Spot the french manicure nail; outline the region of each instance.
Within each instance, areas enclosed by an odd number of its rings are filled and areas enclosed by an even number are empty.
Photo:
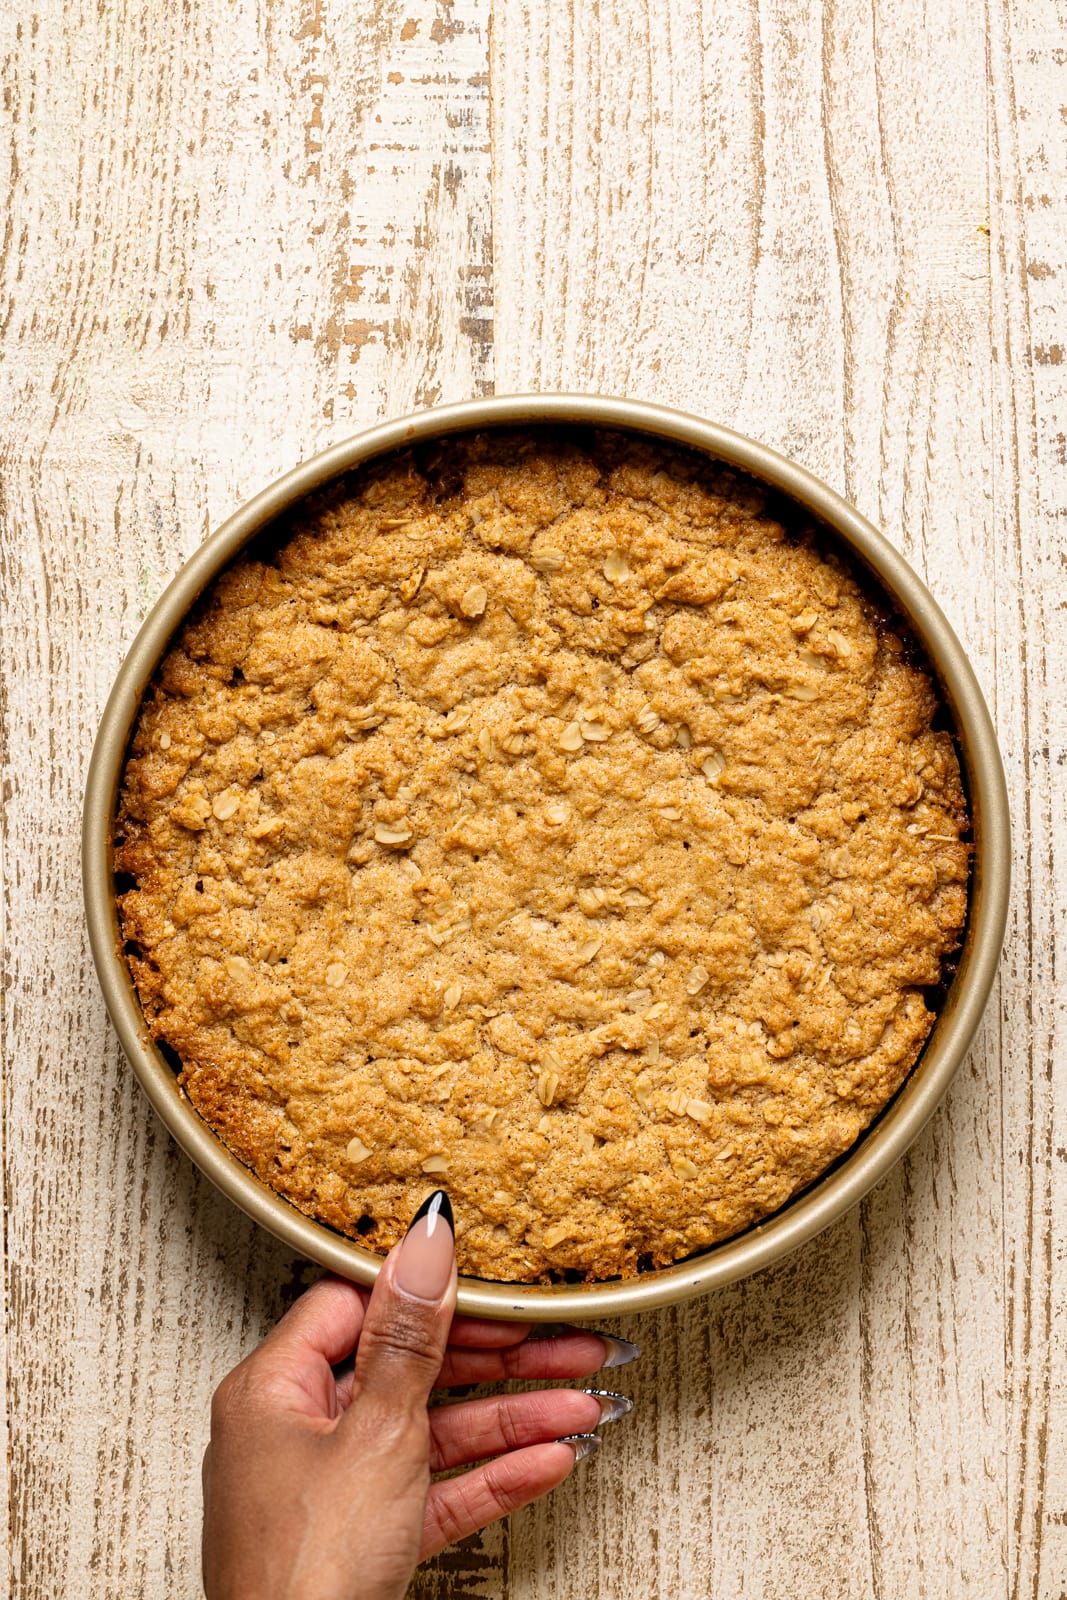
[[[454,1257],[454,1223],[451,1205],[445,1192],[439,1188],[431,1194],[416,1213],[399,1251],[395,1273],[395,1283],[403,1292],[421,1300],[431,1302],[439,1299],[447,1287],[452,1273]]]
[[[569,1444],[574,1448],[576,1464],[598,1450],[601,1442],[598,1436],[594,1434],[578,1434],[580,1435],[565,1436],[556,1442]]]
[[[595,1389],[586,1389],[582,1392],[598,1400],[601,1410],[600,1425],[617,1420],[629,1414],[633,1408],[633,1401],[629,1397],[610,1391],[603,1391]]]
[[[602,1365],[608,1368],[622,1366],[638,1358],[641,1353],[640,1347],[633,1342],[603,1333],[598,1332],[597,1336],[604,1342],[606,1349],[606,1358]]]

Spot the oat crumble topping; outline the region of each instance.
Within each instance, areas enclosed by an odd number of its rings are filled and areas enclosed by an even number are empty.
[[[240,1158],[299,1207],[383,1253],[400,1237],[429,1184],[446,1183],[455,1206],[461,1271],[516,1282],[629,1275],[725,1239],[774,1210],[843,1154],[904,1080],[934,1020],[924,992],[941,982],[965,920],[969,849],[958,765],[928,674],[843,564],[800,526],[784,528],[757,484],[689,454],[612,435],[532,430],[464,437],[375,464],[319,497],[269,548],[262,545],[224,572],[170,651],[144,701],[121,793],[115,858],[127,952],[151,1030],[177,1054],[189,1099]]]

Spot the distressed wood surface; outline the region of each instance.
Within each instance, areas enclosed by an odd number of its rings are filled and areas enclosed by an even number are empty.
[[[82,932],[78,855],[79,800],[93,732],[118,661],[167,577],[229,510],[293,462],[381,416],[464,396],[537,387],[628,393],[696,409],[786,450],[847,493],[927,577],[969,650],[1000,729],[1015,818],[1015,891],[1002,977],[979,1038],[945,1103],[904,1163],[855,1213],[775,1270],[702,1301],[627,1324],[646,1354],[619,1375],[639,1406],[555,1497],[441,1557],[417,1576],[412,1595],[561,1600],[1062,1600],[1067,1593],[1067,1075],[1061,953],[1067,904],[1067,382],[1067,4],[1062,0],[569,0],[147,0],[32,0],[0,14],[3,253],[0,259],[0,713],[3,719],[3,976],[5,1515],[0,1590],[36,1600],[197,1595],[200,1458],[211,1388],[299,1291],[305,1269],[214,1194],[156,1125],[108,1029]]]

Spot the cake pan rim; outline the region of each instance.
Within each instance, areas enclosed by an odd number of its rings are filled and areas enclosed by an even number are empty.
[[[455,403],[376,425],[306,460],[240,506],[186,561],[146,617],[120,669],[105,708],[90,763],[83,817],[83,882],[90,943],[108,1010],[136,1076],[172,1136],[207,1177],[248,1215],[303,1255],[358,1282],[372,1283],[382,1258],[304,1214],[268,1187],[229,1152],[184,1096],[168,1064],[148,1033],[121,949],[111,865],[111,836],[119,780],[140,697],[178,627],[203,590],[252,538],[304,497],[369,459],[430,438],[485,428],[568,424],[631,431],[691,447],[746,472],[805,507],[854,553],[895,600],[933,664],[955,720],[975,834],[968,927],[958,972],[923,1053],[897,1096],[839,1162],[771,1218],[687,1261],[630,1279],[561,1286],[501,1284],[461,1277],[459,1309],[466,1314],[542,1321],[581,1320],[634,1312],[688,1299],[768,1267],[843,1216],[880,1181],[915,1140],[944,1095],[977,1030],[996,974],[1006,923],[1010,882],[1010,827],[1004,771],[986,702],[962,646],[927,587],[885,536],[834,490],[791,459],[729,428],[683,411],[644,402],[589,394],[520,394]]]

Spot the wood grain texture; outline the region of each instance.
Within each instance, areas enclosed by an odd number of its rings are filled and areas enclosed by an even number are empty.
[[[1022,864],[1004,974],[1003,1043],[1006,1089],[1003,1109],[1004,1209],[1008,1419],[1008,1565],[1012,1600],[1067,1594],[1067,1476],[1064,1458],[1064,1382],[1067,1365],[1067,1300],[1062,1247],[1067,1149],[1064,1097],[1067,1032],[1061,966],[1067,886],[1064,853],[1067,806],[1067,727],[1062,692],[1067,666],[1067,477],[1062,290],[1067,268],[1064,223],[1067,202],[1065,7],[1061,2],[1031,7],[996,6],[990,20],[993,155],[1004,180],[990,199],[997,279],[993,329],[998,430],[996,462],[1004,487],[996,502],[1000,588],[997,627],[1011,645],[998,665],[1013,723],[1009,759]],[[1055,135],[1039,125],[1052,112],[1060,121]]]
[[[477,3],[352,6],[312,0],[298,6],[157,1],[147,6],[49,5],[2,13],[5,171],[9,194],[0,294],[4,340],[0,572],[4,666],[4,1116],[10,1480],[6,1503],[14,1591],[28,1598],[196,1595],[199,1591],[199,1468],[212,1386],[277,1316],[295,1286],[292,1258],[213,1194],[162,1134],[114,1046],[91,970],[80,915],[78,828],[84,768],[109,681],[140,620],[175,567],[232,507],[297,460],[381,414],[484,385],[489,377],[486,14]]]
[[[508,5],[494,24],[493,82],[496,216],[497,377],[500,388],[587,387],[650,394],[716,417],[787,450],[846,491],[928,578],[965,642],[995,711],[1011,762],[1017,881],[1011,945],[999,997],[947,1102],[906,1162],[855,1215],[782,1268],[686,1310],[684,1339],[662,1318],[641,1329],[656,1376],[649,1400],[579,1483],[512,1520],[508,1594],[788,1595],[851,1597],[1059,1596],[1067,1584],[1050,1536],[1064,1500],[1049,1501],[1052,1384],[1051,1317],[1063,1299],[1052,1280],[1053,1196],[1054,1043],[1064,1024],[1050,963],[1064,891],[1062,796],[1050,723],[1064,637],[1062,523],[1032,481],[1041,455],[1030,394],[1033,371],[1063,381],[1055,360],[1033,356],[1025,259],[1030,218],[1062,206],[1063,182],[1047,204],[1027,199],[1026,142],[1035,166],[1063,141],[1037,100],[1063,39],[1056,8],[986,8],[961,0],[934,8],[851,0],[819,5],[649,5],[621,0],[598,10]],[[1041,260],[1062,272],[1063,230],[1048,226]],[[630,1513],[620,1534],[613,1517],[624,1493]]]
[[[154,1122],[107,1028],[82,932],[77,837],[82,781],[95,724],[121,655],[170,573],[232,507],[302,456],[380,416],[492,389],[593,388],[685,405],[778,445],[848,493],[927,577],[970,653],[1001,731],[1015,818],[1015,894],[998,994],[950,1096],[908,1158],[859,1210],[774,1271],[684,1308],[630,1321],[645,1357],[616,1376],[639,1405],[555,1497],[429,1564],[411,1589],[421,1599],[1062,1600],[1067,1593],[1067,1006],[1058,969],[1067,917],[1067,536],[1067,227],[1067,8],[1062,0],[487,0],[182,0],[34,0],[0,15],[0,168],[6,196],[0,269],[0,600],[2,1071],[7,1516],[0,1589],[33,1600],[197,1595],[200,1457],[212,1387],[300,1289],[305,1269],[209,1190]]]

